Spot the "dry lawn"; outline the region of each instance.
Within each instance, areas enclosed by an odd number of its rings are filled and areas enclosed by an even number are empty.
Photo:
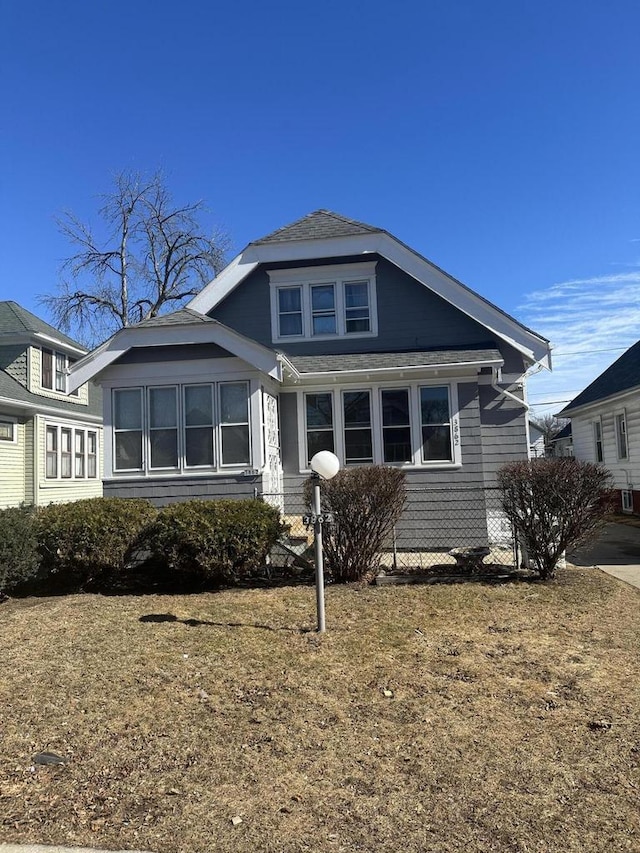
[[[188,596],[76,596],[8,602],[0,607],[1,683],[0,842],[26,841],[192,853],[211,851],[498,851],[542,853],[640,851],[640,593],[592,569],[567,569],[556,583],[328,589],[327,596],[328,634],[314,634],[314,590],[308,587],[229,591]],[[69,759],[65,767],[34,766],[33,756],[44,749]],[[163,613],[175,619],[140,621]]]

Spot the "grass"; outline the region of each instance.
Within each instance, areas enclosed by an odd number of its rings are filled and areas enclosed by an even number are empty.
[[[197,853],[205,851],[507,851],[541,853],[640,850],[640,592],[592,569],[568,568],[555,583],[327,589],[327,635],[314,634],[314,590],[308,587],[228,591],[187,596],[75,596],[7,602],[0,607],[1,706],[0,842],[36,842]],[[69,759],[64,767],[35,766],[32,757],[45,749]]]

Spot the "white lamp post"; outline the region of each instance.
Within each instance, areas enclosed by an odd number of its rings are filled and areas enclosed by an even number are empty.
[[[313,490],[312,515],[310,519],[314,526],[315,565],[318,632],[325,632],[325,624],[324,577],[323,564],[322,525],[325,521],[334,521],[330,514],[322,514],[320,494],[320,479],[332,479],[338,472],[340,468],[339,460],[335,454],[327,450],[316,453],[310,461],[310,465],[313,472]]]

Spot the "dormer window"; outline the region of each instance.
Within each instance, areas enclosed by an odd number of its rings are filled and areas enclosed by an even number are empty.
[[[64,394],[67,394],[67,371],[70,366],[75,363],[75,359],[70,358],[66,354],[49,349],[43,348],[41,352],[41,388],[54,391]],[[78,390],[72,392],[72,396],[78,396]]]
[[[288,340],[323,340],[338,337],[368,337],[377,335],[377,325],[375,287],[375,262],[335,265],[300,269],[272,270],[268,272],[271,285],[272,337],[274,342],[284,342]]]

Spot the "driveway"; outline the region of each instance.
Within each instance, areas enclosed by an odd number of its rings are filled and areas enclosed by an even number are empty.
[[[640,588],[640,528],[624,524],[612,523],[606,525],[598,541],[591,545],[582,547],[567,555],[568,560],[576,565],[583,566],[595,565],[604,571],[639,588]]]

